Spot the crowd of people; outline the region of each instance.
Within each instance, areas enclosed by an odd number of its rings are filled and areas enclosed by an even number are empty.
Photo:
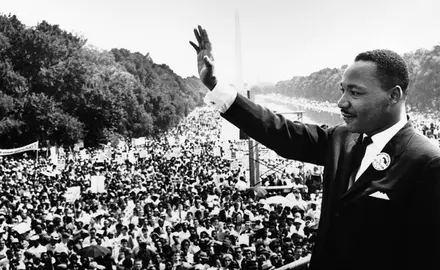
[[[1,192],[0,197],[0,265],[3,269],[157,269],[246,269],[271,270],[295,261],[311,253],[319,221],[320,211],[322,168],[284,159],[261,150],[261,166],[269,167],[261,177],[261,186],[271,188],[251,187],[246,162],[246,144],[241,141],[222,141],[219,128],[221,118],[216,113],[206,108],[198,108],[175,128],[160,138],[148,139],[137,145],[123,143],[116,146],[106,146],[102,149],[77,149],[57,153],[64,164],[61,168],[53,162],[51,155],[40,154],[37,158],[29,153],[0,157]],[[438,126],[416,122],[421,133],[439,140]],[[102,176],[105,180],[105,189],[98,192],[91,187],[92,176]],[[73,199],[67,195],[68,188],[79,187],[81,195]],[[105,151],[107,158],[102,158]]]
[[[245,146],[240,141],[221,141],[219,127],[220,115],[208,109],[199,107],[175,128],[160,138],[148,139],[135,144],[125,143],[100,149],[75,149],[60,151],[55,155],[41,153],[36,157],[28,153],[0,157],[1,198],[0,203],[0,266],[4,269],[147,269],[246,269],[270,270],[295,261],[311,253],[320,216],[321,184],[320,168],[271,156],[271,161],[262,158],[261,162],[282,164],[277,169],[262,175],[262,186],[283,186],[268,191],[260,187],[251,187],[248,178]],[[92,180],[96,175],[105,179],[103,188],[99,190],[92,187]],[[80,195],[74,198],[68,192],[73,187],[80,189]]]

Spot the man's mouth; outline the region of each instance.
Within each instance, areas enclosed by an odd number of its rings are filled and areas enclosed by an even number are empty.
[[[345,112],[341,111],[342,118],[345,120],[350,120],[356,117],[355,115]]]

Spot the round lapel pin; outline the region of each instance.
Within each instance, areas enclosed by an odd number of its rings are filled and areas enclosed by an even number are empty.
[[[389,154],[382,152],[383,153],[379,153],[374,159],[372,163],[372,164],[375,170],[382,171],[389,167],[389,166],[391,162],[391,158],[389,155]]]

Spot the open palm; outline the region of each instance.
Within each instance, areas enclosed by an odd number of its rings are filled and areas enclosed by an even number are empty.
[[[194,33],[197,39],[198,45],[190,41],[190,44],[193,46],[197,53],[198,70],[201,81],[211,90],[214,88],[217,83],[217,80],[214,73],[214,59],[212,53],[212,45],[208,37],[206,30],[199,26],[198,25],[198,29],[194,29]]]

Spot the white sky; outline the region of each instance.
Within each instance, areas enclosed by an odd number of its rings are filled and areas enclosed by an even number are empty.
[[[12,13],[28,26],[34,26],[38,22],[45,20],[52,24],[59,24],[63,29],[81,34],[88,39],[88,43],[103,49],[124,48],[145,54],[149,52],[155,63],[166,63],[179,75],[183,77],[197,74],[195,52],[187,41],[194,40],[193,29],[199,24],[206,28],[213,44],[218,76],[222,79],[232,83],[234,79],[235,26],[235,10],[239,9],[241,29],[244,78],[250,84],[257,82],[276,82],[289,79],[296,75],[306,75],[326,67],[338,67],[350,63],[359,52],[377,48],[387,48],[402,53],[412,51],[422,47],[429,48],[440,43],[440,17],[437,13],[440,9],[440,1],[436,0],[300,0],[253,0],[118,0],[0,0],[1,12],[5,14]]]

